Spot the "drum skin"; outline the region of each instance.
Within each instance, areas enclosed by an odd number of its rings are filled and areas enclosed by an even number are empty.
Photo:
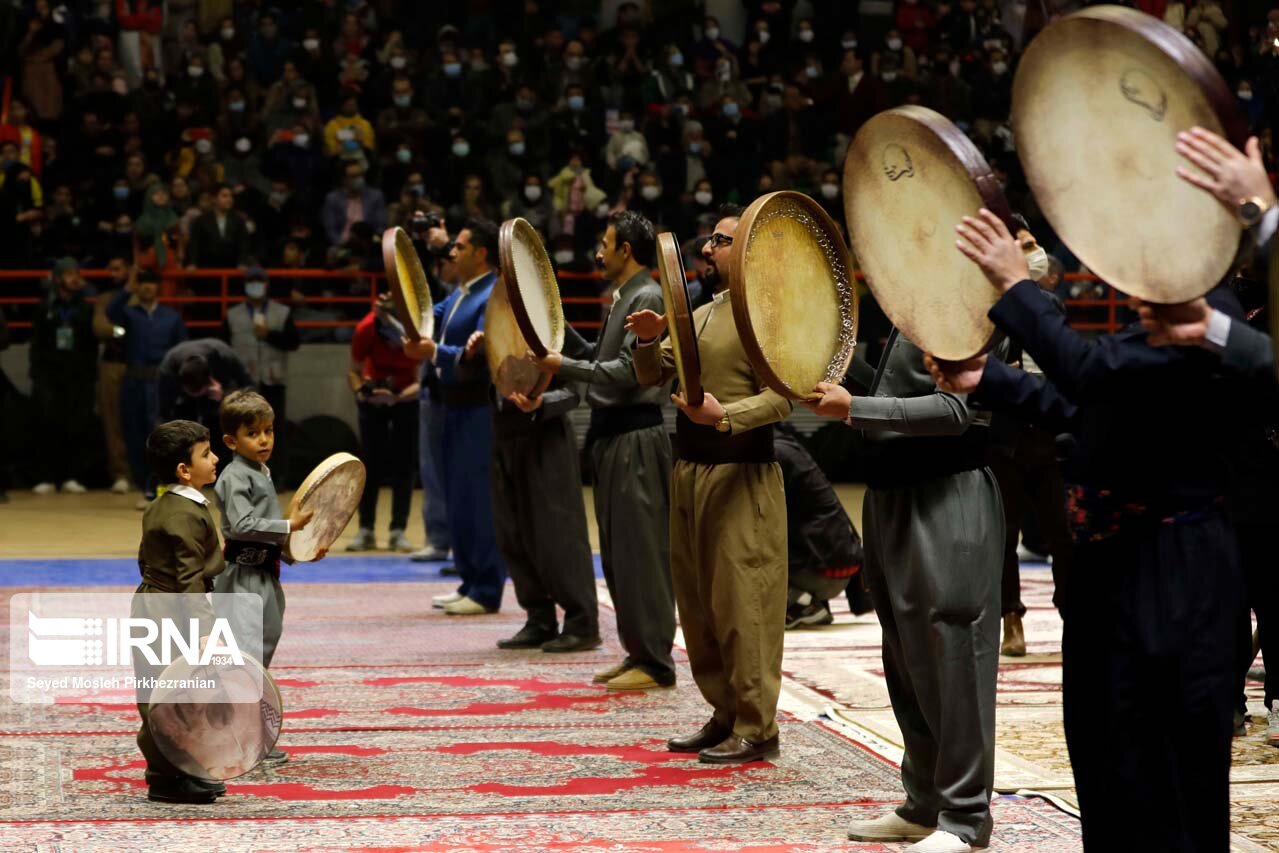
[[[365,466],[359,459],[348,453],[336,453],[324,460],[309,474],[296,491],[289,507],[290,516],[298,508],[314,509],[314,515],[305,529],[291,532],[285,546],[285,552],[294,562],[308,562],[317,559],[321,551],[330,547],[342,533],[357,510],[364,489],[366,474]]]
[[[844,206],[853,249],[875,299],[895,327],[916,345],[942,359],[961,360],[987,352],[1000,338],[987,313],[999,295],[977,266],[958,251],[956,228],[964,216],[976,216],[984,206],[1009,224],[1011,212],[987,163],[971,141],[946,117],[922,107],[908,106],[882,112],[863,125],[848,149],[844,169]]]
[[[837,225],[814,199],[794,191],[779,191],[758,197],[741,216],[735,236],[728,271],[734,319],[743,347],[756,372],[767,386],[790,400],[819,399],[814,389],[819,382],[841,382],[856,346],[857,306],[851,257]]]
[[[1040,209],[1067,246],[1093,272],[1124,293],[1157,303],[1176,303],[1199,297],[1216,285],[1232,265],[1242,228],[1230,209],[1175,175],[1178,166],[1193,167],[1175,151],[1176,134],[1197,125],[1223,136],[1242,149],[1247,134],[1232,93],[1207,57],[1181,33],[1149,15],[1123,7],[1096,6],[1071,14],[1050,25],[1027,47],[1013,86],[1013,126],[1021,163]]]
[[[670,338],[681,392],[689,406],[700,406],[705,399],[701,382],[699,353],[681,252],[674,234],[666,232],[657,236],[657,261]]]
[[[415,341],[432,336],[434,320],[433,305],[428,281],[410,236],[401,228],[395,227],[384,232],[382,240],[383,258],[389,287],[397,315],[404,327],[408,337]]]
[[[491,378],[499,394],[504,397],[517,392],[529,397],[537,397],[549,386],[550,376],[539,369],[526,357],[530,349],[513,311],[509,297],[510,289],[500,279],[493,288],[485,310],[484,350]]]
[[[200,666],[178,658],[158,677],[162,683],[212,681],[217,687],[188,690],[159,687],[152,691],[148,708],[148,725],[157,748],[173,765],[186,774],[209,781],[226,781],[249,773],[261,763],[275,746],[282,728],[283,702],[274,678],[255,660],[245,654],[243,666],[233,664]],[[260,684],[260,697],[252,701],[241,701],[257,694]],[[217,701],[221,697],[238,701]]]
[[[564,342],[565,320],[554,270],[540,235],[532,225],[521,217],[503,222],[499,232],[499,252],[502,276],[512,312],[530,350],[540,359],[550,351],[561,351]]]

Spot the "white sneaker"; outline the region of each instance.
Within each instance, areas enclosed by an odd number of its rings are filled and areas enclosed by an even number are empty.
[[[428,545],[428,546],[411,554],[409,559],[413,562],[441,562],[448,560],[449,552],[447,549],[443,550],[438,549],[434,546]]]
[[[374,533],[371,529],[361,528],[353,539],[346,547],[346,551],[351,552],[368,551],[376,549],[376,543]]]
[[[887,842],[916,841],[927,838],[934,833],[934,827],[926,827],[906,820],[893,811],[872,820],[855,821],[849,826],[848,839],[856,841],[882,841]]]
[[[436,609],[443,609],[448,605],[460,601],[463,597],[460,593],[456,593],[434,596],[432,599],[432,606]]]
[[[61,489],[64,493],[77,494],[83,494],[87,492],[87,490],[84,486],[74,479],[70,479],[62,484]]]
[[[1279,702],[1276,702],[1275,707],[1268,711],[1268,729],[1266,738],[1266,742],[1269,746],[1279,748]]]
[[[47,482],[43,482],[36,485],[32,490],[35,495],[46,495],[54,493],[56,491],[56,487],[53,483]]]
[[[972,849],[971,845],[949,832],[937,830],[925,839],[906,848],[906,853],[971,853]]]
[[[449,615],[478,615],[490,613],[490,611],[482,605],[467,597],[463,597],[458,600],[444,606],[445,613]]]
[[[112,484],[110,491],[115,494],[127,494],[130,489],[130,482],[125,478],[119,478]]]
[[[407,537],[404,531],[400,529],[394,529],[390,531],[388,545],[388,549],[395,552],[404,553],[408,553],[416,550]]]

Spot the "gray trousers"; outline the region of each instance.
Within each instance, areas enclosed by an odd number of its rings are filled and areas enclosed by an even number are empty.
[[[261,662],[264,668],[269,668],[282,633],[283,618],[286,602],[282,585],[271,571],[252,566],[242,566],[236,563],[229,563],[224,571],[214,578],[214,593],[250,593],[258,595],[262,601],[262,633]],[[216,615],[227,619],[234,636],[238,637],[247,636],[252,630],[248,621],[238,611],[221,612],[215,607]]]
[[[594,493],[603,571],[616,612],[618,631],[630,665],[644,670],[661,684],[674,684],[675,675],[671,652],[675,629],[675,603],[670,565],[669,528],[670,481],[673,459],[671,444],[663,426],[653,426],[598,440],[592,446],[596,483]]]
[[[589,638],[598,636],[598,605],[575,440],[568,419],[559,416],[522,435],[495,435],[490,475],[495,532],[499,548],[512,581],[518,603],[528,613],[528,623],[554,632],[558,629],[556,605],[564,609],[564,633]]]
[[[989,805],[993,793],[996,679],[998,662],[1003,531],[1002,503],[993,475],[985,468],[946,476],[911,487],[867,490],[864,507],[866,577],[883,630],[883,665],[893,709],[904,739],[903,784],[907,798],[897,813],[908,821],[945,830],[972,844],[987,845],[992,827]]]

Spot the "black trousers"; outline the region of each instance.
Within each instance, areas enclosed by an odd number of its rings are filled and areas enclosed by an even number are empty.
[[[518,604],[528,615],[528,623],[553,632],[558,629],[556,605],[564,610],[564,633],[584,637],[598,636],[598,604],[582,493],[578,457],[572,429],[566,418],[560,417],[537,425],[526,433],[507,436],[496,430],[490,472],[494,525],[498,545],[513,584]]]
[[[407,527],[414,481],[417,469],[416,454],[418,420],[417,404],[415,400],[384,406],[361,403],[358,408],[363,460],[367,468],[367,478],[359,509],[359,524],[361,529],[374,529],[379,490],[383,483],[390,482],[392,490],[392,514],[390,529],[404,531]]]
[[[1244,625],[1242,630],[1248,634],[1248,640],[1241,653],[1239,669],[1240,678],[1245,680],[1253,660],[1251,637],[1251,623],[1247,616],[1249,607],[1256,615],[1263,657],[1267,664],[1264,693],[1265,705],[1270,709],[1279,698],[1279,641],[1279,627],[1274,620],[1279,617],[1279,560],[1275,555],[1275,526],[1272,522],[1235,522],[1234,527],[1239,544],[1240,556],[1246,581],[1246,606],[1243,612]],[[1245,702],[1240,698],[1239,711],[1245,711]]]
[[[1220,853],[1229,847],[1229,778],[1233,706],[1237,698],[1244,582],[1233,531],[1221,513],[1179,523],[1152,523],[1077,548],[1063,609],[1063,686],[1065,729],[1081,810],[1085,851],[1159,851],[1163,853]]]
[[[83,483],[95,480],[100,472],[92,471],[93,451],[99,435],[94,418],[96,371],[88,377],[62,377],[34,382],[32,398],[36,415],[37,481],[58,484],[73,479]]]

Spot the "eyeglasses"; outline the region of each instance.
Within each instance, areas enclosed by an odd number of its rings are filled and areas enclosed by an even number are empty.
[[[716,249],[725,246],[733,245],[733,237],[714,232],[706,242],[712,249]]]

